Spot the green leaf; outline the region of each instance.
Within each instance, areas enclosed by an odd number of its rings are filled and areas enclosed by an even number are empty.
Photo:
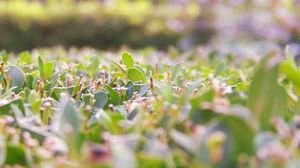
[[[272,96],[273,97],[269,97],[270,101],[269,103],[270,103],[265,111],[261,112],[261,124],[262,128],[268,128],[269,124],[269,122],[272,116],[279,116],[283,117],[288,114],[288,96],[286,91],[285,88],[279,85],[277,85],[273,91]]]
[[[24,102],[29,102],[29,96],[31,92],[31,90],[27,87],[25,87],[24,90],[24,94],[22,100],[23,98]]]
[[[147,65],[146,68],[146,75],[150,76],[152,73],[152,76],[155,76],[155,68],[152,66],[151,65]]]
[[[10,56],[7,52],[7,51],[4,50],[0,52],[0,60],[4,62],[5,64],[7,62]]]
[[[125,64],[127,68],[129,68],[133,67],[134,63],[134,59],[133,58],[129,53],[125,52],[122,54],[122,60],[124,64]]]
[[[138,167],[141,168],[148,168],[152,167],[161,168],[166,168],[167,166],[167,165],[162,157],[161,157],[154,155],[148,154],[144,152],[142,153],[138,153],[137,155],[139,164]]]
[[[140,69],[140,73],[141,72],[145,75],[147,73],[145,73],[143,68],[141,66],[137,65],[133,66],[138,69],[139,71]]]
[[[103,108],[106,103],[107,103],[108,97],[107,93],[103,92],[104,91],[100,91],[94,94],[96,100],[95,105],[95,107],[99,109],[99,108]]]
[[[32,55],[28,52],[23,52],[19,55],[20,59],[20,62],[26,64],[31,64],[33,62]]]
[[[44,78],[48,78],[52,76],[55,72],[55,63],[53,62],[49,62],[45,64],[43,68],[44,74]]]
[[[11,108],[10,103],[8,100],[5,100],[1,99],[0,102],[0,112],[1,110],[0,115],[8,115],[9,113]]]
[[[49,89],[53,89],[56,85],[60,76],[60,74],[62,73],[58,72],[54,74],[53,74],[51,78],[53,80],[51,80]]]
[[[8,144],[6,148],[6,159],[5,164],[10,165],[17,165],[17,164],[21,165],[26,166],[26,156],[25,151],[23,146],[17,145]]]
[[[114,105],[119,105],[121,100],[121,98],[117,91],[116,91],[109,86],[106,86],[107,91],[108,89],[109,94],[109,98],[110,102]]]
[[[151,86],[147,83],[145,84],[134,84],[136,92],[137,91],[139,92],[137,93],[141,96],[145,95],[149,89],[150,87]]]
[[[127,99],[131,99],[133,94],[135,90],[134,84],[130,81],[129,81],[126,86],[126,87],[128,90],[126,92],[126,97]]]
[[[34,78],[33,74],[27,74],[25,78],[26,78],[26,85],[29,89],[33,89],[32,85],[35,77]]]
[[[23,102],[21,99],[17,99],[10,102],[5,100],[0,100],[1,101],[0,104],[1,102],[0,107],[0,115],[8,115],[11,113],[9,113],[11,110],[11,105],[13,105],[13,104],[17,106],[23,113],[24,115],[25,111],[25,110]]]
[[[288,79],[298,88],[300,88],[300,70],[297,68],[294,60],[289,46],[286,46],[285,51],[285,57],[286,57],[285,61],[281,64],[280,69],[283,74],[285,74]]]
[[[176,64],[176,65],[173,69],[172,71],[171,80],[175,80],[178,75],[180,75],[180,71],[182,70],[182,63],[178,63],[180,64]]]
[[[100,63],[99,59],[96,55],[92,57],[89,64],[87,68],[87,70],[91,76],[94,76],[98,69]]]
[[[113,64],[114,64],[120,69],[121,69],[122,72],[126,74],[127,74],[127,72],[122,66],[121,64],[120,66],[120,64],[113,60],[111,60]]]
[[[218,76],[222,74],[222,73],[226,68],[226,67],[225,63],[222,62],[218,64],[215,74],[215,76]]]
[[[191,109],[189,115],[191,120],[195,123],[205,123],[217,115],[217,114],[211,111],[211,110],[202,109],[201,110],[199,105],[203,102],[210,102],[214,99],[215,95],[216,95],[214,89],[213,91],[212,89],[205,92],[200,95],[190,98]]]
[[[254,143],[254,132],[245,121],[240,118],[235,116],[231,116],[227,115],[227,116],[222,117],[215,121],[212,121],[208,126],[205,132],[200,141],[200,148],[199,152],[200,160],[214,167],[226,168],[227,167],[236,167],[238,158],[242,154],[246,154],[250,156],[254,155],[255,148]],[[215,133],[219,133],[221,132],[225,134],[225,141],[221,144],[224,151],[222,160],[216,165],[210,160],[209,156],[213,146],[209,146],[209,141],[215,143],[210,145],[218,145],[217,141],[214,142],[214,138]]]
[[[60,119],[60,124],[61,128],[62,128],[62,126],[66,124],[70,124],[73,128],[74,130],[72,131],[77,132],[81,131],[80,130],[80,123],[81,119],[80,114],[75,107],[73,102],[72,102],[70,98],[69,99],[66,95],[60,99],[59,106],[60,111],[62,114],[61,118]],[[61,129],[61,130],[65,130],[63,129]]]
[[[42,100],[37,93],[33,90],[32,90],[29,96],[29,102],[32,109],[36,114],[40,114],[40,107],[42,103]]]
[[[287,111],[287,95],[284,89],[278,85],[277,79],[279,74],[279,70],[278,65],[271,67],[267,67],[263,61],[255,75],[250,87],[249,92],[249,101],[248,103],[250,108],[254,114],[255,118],[259,121],[260,127],[263,129],[269,129],[269,121],[272,116],[276,115],[283,116]]]
[[[38,57],[38,64],[40,75],[44,80],[44,64],[42,59],[39,55]]]
[[[86,105],[90,103],[91,94],[82,94],[82,96],[81,97],[83,101]]]
[[[300,70],[299,70],[289,62],[287,61],[286,61],[282,63],[280,69],[281,67],[281,73],[282,71],[284,75],[285,74],[288,79],[298,88],[300,88]]]
[[[53,94],[54,93],[56,98],[59,99],[60,99],[61,95],[61,93],[66,93],[67,92],[67,88],[65,87],[55,87],[53,88],[52,89]]]
[[[10,76],[11,77],[10,88],[12,87],[16,87],[16,88],[12,90],[15,92],[19,92],[23,85],[24,85],[25,79],[25,75],[24,73],[19,67],[15,66],[8,66],[7,76]]]
[[[141,82],[145,83],[146,81],[145,75],[138,69],[134,67],[133,67],[129,69],[128,70],[128,78],[133,82]]]
[[[172,87],[166,84],[162,84],[159,89],[159,92],[161,96],[164,100],[169,102],[170,103],[174,103],[175,99],[175,97],[173,93]]]
[[[76,149],[76,153],[80,152],[82,142],[81,141],[81,129],[84,118],[75,106],[74,102],[72,100],[69,96],[65,95],[60,99],[58,106],[59,111],[57,113],[53,120],[54,122],[55,127],[55,131],[62,137],[63,137],[72,148],[72,149]],[[72,147],[73,144],[76,147]]]

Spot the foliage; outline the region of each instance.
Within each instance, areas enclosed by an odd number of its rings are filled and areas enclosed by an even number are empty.
[[[299,131],[300,117],[299,113],[300,101],[299,83],[296,75],[300,71],[287,47],[286,58],[281,57],[279,52],[270,52],[259,61],[248,58],[232,60],[230,55],[222,57],[214,52],[202,53],[192,52],[188,54],[161,53],[154,50],[146,50],[113,53],[96,51],[92,49],[76,50],[77,49],[66,50],[59,48],[37,50],[15,54],[1,52],[0,81],[0,161],[1,167],[5,165],[27,167],[171,167],[297,167],[299,158]]]
[[[170,45],[175,45],[185,33],[195,31],[188,28],[180,31],[176,30],[177,28],[170,25],[170,22],[181,22],[182,18],[179,13],[185,11],[184,22],[187,23],[195,21],[200,12],[198,5],[193,2],[183,6],[181,5],[173,6],[163,3],[156,3],[146,0],[133,1],[129,0],[98,1],[94,0],[83,1],[63,0],[31,1],[23,0],[0,1],[0,47],[14,51],[19,51],[44,46],[62,45],[66,47],[74,46],[81,47],[88,45],[99,48],[117,48],[125,44],[135,48],[151,46],[155,46],[158,48],[166,48]],[[200,32],[202,41],[206,41],[213,32],[201,28]]]
[[[300,4],[298,0],[287,0],[265,1],[260,0],[244,1],[234,1],[188,0],[0,0],[0,47],[13,51],[19,51],[48,46],[59,45],[66,47],[74,46],[78,47],[89,46],[104,49],[118,48],[125,45],[135,48],[141,48],[151,46],[161,49],[165,49],[172,46],[188,49],[202,43],[210,43],[214,46],[222,49],[233,48],[230,52],[237,53],[241,51],[256,49],[260,51],[290,43],[299,43],[300,39],[299,23],[300,15]]]

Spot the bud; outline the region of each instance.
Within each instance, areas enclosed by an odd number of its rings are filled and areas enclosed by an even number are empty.
[[[112,113],[114,110],[114,105],[113,104],[109,104],[109,109]]]

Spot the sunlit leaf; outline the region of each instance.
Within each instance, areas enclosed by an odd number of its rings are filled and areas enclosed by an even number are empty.
[[[38,60],[38,64],[40,75],[44,80],[44,63],[41,57],[39,55]]]
[[[146,82],[146,79],[143,73],[138,69],[134,67],[129,69],[128,70],[128,78],[133,82]]]
[[[43,68],[44,70],[44,77],[47,78],[51,77],[54,73],[55,71],[55,63],[53,62],[49,62],[45,64]]]
[[[33,58],[31,54],[28,52],[22,52],[22,54],[21,52],[19,56],[20,58],[20,62],[26,64],[31,64],[33,62]]]
[[[107,91],[108,89],[109,95],[109,99],[112,104],[116,105],[120,104],[121,99],[120,96],[117,91],[108,86],[106,86]]]
[[[122,54],[122,60],[124,64],[125,64],[127,68],[129,68],[133,67],[134,63],[133,57],[128,53],[126,52]]]
[[[93,56],[90,61],[89,66],[88,64],[87,71],[91,74],[89,75],[94,75],[98,69],[100,62],[99,58],[97,56]]]

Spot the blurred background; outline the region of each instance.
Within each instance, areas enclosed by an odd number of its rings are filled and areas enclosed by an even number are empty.
[[[209,45],[224,50],[239,50],[256,48],[263,51],[269,48],[282,46],[292,43],[297,47],[300,40],[300,0],[0,0],[0,49],[5,49],[11,51],[29,50],[38,47],[48,47],[60,45],[67,47],[80,47],[89,46],[101,49],[116,49],[123,46],[134,48],[154,47],[163,50],[173,46],[185,51],[200,45]]]

